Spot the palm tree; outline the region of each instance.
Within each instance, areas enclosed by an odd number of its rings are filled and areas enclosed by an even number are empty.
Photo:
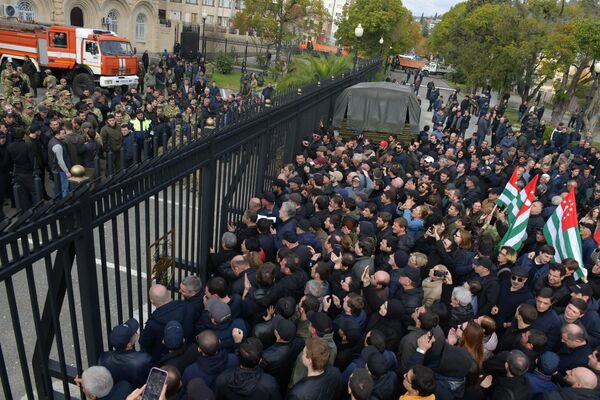
[[[289,65],[288,72],[277,86],[278,91],[285,90],[294,87],[300,87],[313,82],[324,81],[332,76],[336,76],[342,73],[351,71],[352,67],[352,59],[348,56],[313,56],[305,54],[295,58],[293,62]]]

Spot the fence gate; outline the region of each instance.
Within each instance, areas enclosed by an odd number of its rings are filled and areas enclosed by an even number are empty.
[[[72,379],[89,366],[96,364],[99,354],[107,348],[109,330],[130,318],[136,318],[143,325],[151,311],[147,293],[152,280],[158,279],[172,290],[172,297],[178,298],[178,284],[184,276],[194,273],[204,278],[209,248],[217,245],[229,222],[239,222],[249,199],[269,189],[285,162],[291,162],[303,136],[308,135],[330,117],[335,99],[343,89],[375,73],[377,65],[372,63],[354,74],[306,87],[301,92],[289,91],[274,99],[272,108],[258,109],[239,116],[235,123],[226,126],[202,127],[202,136],[187,143],[171,144],[163,137],[162,155],[146,159],[120,171],[110,171],[100,181],[83,183],[76,187],[67,198],[43,202],[0,223],[0,381],[3,399],[47,399],[78,398],[82,396]]]

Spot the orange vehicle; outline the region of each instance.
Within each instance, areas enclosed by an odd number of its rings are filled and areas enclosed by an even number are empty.
[[[349,54],[348,49],[344,48],[317,43],[314,41],[310,41],[310,46],[308,40],[303,40],[298,47],[302,50],[308,50],[306,49],[312,50],[316,52],[327,53],[339,54],[344,56]]]
[[[6,19],[0,21],[0,67],[4,68],[8,59],[17,64],[28,55],[40,73],[49,68],[57,79],[66,78],[76,95],[80,96],[84,88],[94,89],[96,84],[107,88],[125,85],[137,85],[138,59],[134,54],[130,42],[110,31],[52,24],[29,23]]]

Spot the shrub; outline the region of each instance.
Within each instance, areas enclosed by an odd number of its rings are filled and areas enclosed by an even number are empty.
[[[233,56],[229,54],[227,54],[220,52],[215,59],[214,62],[217,71],[223,74],[229,74],[233,69],[234,64],[235,60]]]

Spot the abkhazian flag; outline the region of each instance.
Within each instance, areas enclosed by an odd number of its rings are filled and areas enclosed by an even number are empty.
[[[568,257],[578,261],[579,267],[574,275],[575,279],[580,279],[587,276],[587,271],[583,264],[582,255],[582,247],[578,224],[574,187],[572,185],[569,193],[563,201],[557,208],[545,225],[543,230],[546,241],[557,250],[553,260],[560,262]]]
[[[515,168],[511,177],[507,183],[503,191],[497,201],[496,205],[500,207],[508,207],[513,201],[517,197],[518,191],[518,184],[517,186],[518,178],[518,167]]]
[[[538,175],[536,175],[526,186],[521,193],[525,193],[525,198],[514,220],[511,224],[507,232],[504,236],[499,245],[499,247],[506,246],[511,246],[517,253],[523,244],[523,238],[525,235],[530,215],[531,207],[534,201],[536,188],[538,180]]]

